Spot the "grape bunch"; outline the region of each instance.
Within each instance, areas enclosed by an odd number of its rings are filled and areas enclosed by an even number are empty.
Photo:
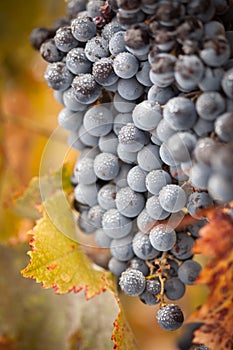
[[[50,28],[35,28],[31,35],[31,42],[48,64],[44,76],[47,83],[54,91],[54,97],[64,106],[58,116],[58,124],[69,131],[68,144],[80,153],[75,166],[71,181],[74,187],[74,206],[79,212],[78,225],[84,233],[93,235],[98,246],[109,250],[111,256],[107,264],[108,269],[116,276],[120,289],[128,295],[138,296],[143,303],[150,305],[160,304],[157,318],[159,325],[166,330],[176,330],[182,325],[184,317],[179,305],[165,302],[165,297],[173,302],[181,298],[185,294],[186,285],[192,285],[201,271],[201,265],[193,259],[192,248],[201,228],[207,222],[203,209],[219,205],[227,205],[233,198],[233,29],[233,4],[226,0],[156,0],[89,0],[68,0],[66,17],[60,19]],[[195,219],[194,223],[184,228],[179,225],[185,215],[189,215]]]

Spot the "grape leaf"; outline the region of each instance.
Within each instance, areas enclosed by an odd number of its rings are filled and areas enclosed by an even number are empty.
[[[37,210],[37,206],[41,204],[43,200],[44,200],[54,193],[57,190],[62,189],[68,193],[73,189],[70,182],[70,170],[67,164],[62,168],[50,174],[39,177],[34,177],[30,182],[28,187],[25,191],[23,195],[15,200],[14,203],[15,207],[14,208],[17,214],[34,220],[41,218],[41,213]]]
[[[75,235],[75,231],[73,217],[70,208],[64,205],[64,193],[59,191],[44,202],[43,209],[43,217],[39,219],[36,225],[32,231],[33,238],[31,245],[32,250],[27,253],[32,258],[27,266],[22,272],[23,277],[34,278],[38,282],[42,282],[43,288],[54,288],[56,293],[65,293],[71,291],[78,292],[83,289],[87,299],[108,289],[113,289],[113,279],[110,272],[94,270],[91,262],[81,249],[78,243],[65,235],[64,231],[71,231],[68,236]],[[53,208],[53,217],[49,216],[45,208]]]
[[[26,252],[28,248],[28,244],[24,243],[20,243],[15,246],[0,245],[0,350],[29,350],[33,349],[40,350],[48,349],[65,350],[87,350],[111,350],[113,346],[111,339],[112,326],[119,309],[112,292],[107,292],[99,294],[87,302],[83,292],[77,294],[71,293],[63,294],[58,296],[54,294],[52,289],[43,289],[32,280],[23,278],[18,271],[26,264],[27,260]],[[71,345],[71,338],[78,332],[81,337],[80,342],[76,335]]]
[[[203,343],[211,349],[226,350],[233,349],[233,333],[232,329],[233,313],[232,305],[233,303],[233,240],[233,219],[222,210],[213,212],[209,218],[210,222],[200,230],[201,237],[197,240],[194,249],[194,253],[202,253],[207,256],[213,257],[205,266],[196,283],[208,284],[210,292],[206,302],[191,316],[190,321],[199,321],[205,323],[195,332],[194,343]]]
[[[138,349],[138,347],[136,343],[135,338],[129,326],[125,317],[125,312],[124,314],[123,309],[120,301],[118,297],[117,299],[116,297],[120,310],[116,319],[114,323],[114,329],[112,334],[112,338],[114,345],[114,350],[134,350]]]

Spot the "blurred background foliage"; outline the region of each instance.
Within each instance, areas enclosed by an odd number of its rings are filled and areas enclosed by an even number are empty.
[[[18,194],[22,193],[32,176],[38,176],[40,171],[47,172],[60,166],[64,159],[60,159],[60,154],[66,154],[67,148],[64,134],[57,131],[51,136],[57,125],[57,114],[61,107],[54,99],[53,93],[44,82],[43,75],[46,64],[30,46],[29,38],[31,30],[38,26],[51,26],[57,18],[64,15],[65,2],[54,0],[0,0],[0,95],[1,99],[0,116],[0,198],[1,202],[0,221],[0,350],[25,350],[29,349],[64,350],[78,349],[83,350],[112,349],[110,340],[115,310],[112,306],[112,298],[106,293],[86,303],[82,294],[57,296],[50,290],[44,290],[34,282],[21,278],[20,271],[27,263],[28,238],[26,233],[33,225],[32,221],[17,216],[11,208],[12,199]],[[160,329],[156,324],[154,308],[142,304],[138,299],[124,296],[122,300],[128,318],[141,350],[176,350],[175,340],[179,332],[169,334]],[[189,290],[180,302],[187,316],[202,302],[206,295],[200,286]],[[68,161],[73,162],[75,154],[70,151],[67,155]],[[46,152],[41,165],[41,159],[46,146]],[[46,145],[50,138],[49,146]]]

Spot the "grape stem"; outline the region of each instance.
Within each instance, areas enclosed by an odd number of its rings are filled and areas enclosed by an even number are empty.
[[[163,252],[160,258],[153,261],[153,263],[146,261],[146,262],[150,269],[150,275],[145,278],[148,279],[153,279],[157,277],[158,277],[159,280],[161,285],[161,290],[159,295],[156,296],[161,300],[161,306],[165,306],[166,304],[164,300],[164,283],[166,279],[162,276],[164,276],[164,270],[168,267],[167,258],[168,252],[166,251],[164,252]],[[155,264],[159,266],[159,269],[154,273]]]

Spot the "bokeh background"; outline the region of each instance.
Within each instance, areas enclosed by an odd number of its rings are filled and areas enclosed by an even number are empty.
[[[1,98],[0,117],[0,196],[1,200],[0,221],[0,350],[38,350],[42,349],[51,350],[105,350],[112,349],[111,336],[113,322],[117,312],[117,308],[111,295],[106,293],[86,302],[82,293],[65,295],[55,295],[52,290],[44,290],[33,281],[21,278],[20,270],[29,262],[26,252],[29,248],[27,232],[33,225],[32,221],[19,217],[11,208],[12,200],[26,188],[28,183],[33,176],[38,176],[40,172],[48,172],[57,168],[61,165],[60,155],[67,150],[65,133],[56,132],[47,148],[46,144],[57,127],[57,114],[62,107],[55,101],[52,90],[44,83],[43,75],[46,65],[40,57],[39,53],[33,50],[29,41],[30,32],[36,26],[51,26],[58,17],[64,16],[66,3],[62,0],[0,0],[0,94]],[[176,350],[176,340],[182,331],[167,333],[157,326],[154,308],[143,304],[136,298],[122,296],[122,300],[127,317],[141,350]],[[179,302],[183,309],[186,317],[192,313],[197,306],[203,302],[206,296],[206,290],[199,286],[188,289],[185,296]],[[71,151],[67,155],[67,161],[72,163],[77,155]],[[41,159],[46,147],[46,153],[41,169]]]

